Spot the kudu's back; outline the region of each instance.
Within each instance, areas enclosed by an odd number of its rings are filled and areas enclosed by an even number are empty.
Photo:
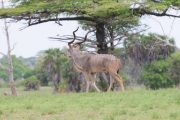
[[[88,65],[89,71],[96,73],[99,72],[109,72],[111,71],[116,72],[122,67],[121,60],[118,58],[112,55],[108,54],[91,54],[87,55],[88,57],[87,63]]]

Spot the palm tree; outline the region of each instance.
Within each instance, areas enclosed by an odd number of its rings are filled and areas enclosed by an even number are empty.
[[[61,60],[60,60],[62,52],[57,48],[51,48],[53,49],[49,49],[44,52],[44,59],[43,63],[44,67],[47,72],[49,76],[49,79],[52,80],[52,81],[54,85],[54,92],[58,92],[59,90],[59,84],[61,80],[61,71],[60,67],[61,63]]]

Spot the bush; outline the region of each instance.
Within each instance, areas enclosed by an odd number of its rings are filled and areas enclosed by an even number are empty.
[[[177,52],[172,55],[172,56],[165,60],[161,60],[152,62],[151,64],[145,67],[144,72],[141,79],[142,79],[145,85],[150,88],[153,89],[165,88],[174,86],[178,86],[180,83],[180,53],[178,52]]]
[[[174,82],[176,86],[180,86],[180,52],[176,52],[178,53],[173,54],[171,58],[169,60],[171,63],[171,67],[169,69],[169,73],[170,77]]]
[[[29,91],[30,90],[39,90],[40,85],[40,81],[34,76],[32,76],[28,78],[25,80],[25,90]]]
[[[144,82],[144,84],[148,87],[152,89],[156,89],[163,88],[171,87],[173,86],[173,82],[170,78],[168,74],[168,69],[170,66],[170,65],[167,61],[161,60],[160,61],[156,61],[145,67],[145,72],[143,74],[142,78]]]

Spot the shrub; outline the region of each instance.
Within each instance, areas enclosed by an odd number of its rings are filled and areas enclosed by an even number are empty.
[[[39,90],[40,85],[40,81],[34,76],[30,76],[32,77],[27,78],[25,82],[25,90],[29,91],[30,90]]]
[[[148,87],[152,89],[156,89],[163,88],[171,87],[173,86],[173,82],[169,77],[168,73],[168,69],[170,66],[170,65],[167,61],[161,60],[160,61],[156,61],[145,67],[145,71],[142,76],[142,80],[144,81],[144,84]]]
[[[176,52],[170,57],[168,59],[156,61],[153,62],[149,65],[145,67],[144,72],[141,79],[143,79],[142,80],[146,86],[152,89],[156,89],[163,88],[171,87],[176,85],[177,87],[180,83],[180,53],[178,52]]]
[[[176,86],[180,86],[180,52],[176,52],[178,53],[173,54],[171,58],[169,60],[171,63],[171,65],[169,69],[169,73],[170,77],[174,82]]]

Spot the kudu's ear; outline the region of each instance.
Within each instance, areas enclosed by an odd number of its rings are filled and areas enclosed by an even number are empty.
[[[83,41],[75,43],[76,45],[80,45],[78,46],[81,47],[79,46],[87,40],[87,38],[88,34],[95,31],[96,30],[92,30],[87,32]]]
[[[73,30],[73,35],[74,37],[72,41],[68,42],[68,46],[71,47],[71,44],[75,41],[76,37],[75,32],[77,32],[79,28],[79,26],[74,32]]]

